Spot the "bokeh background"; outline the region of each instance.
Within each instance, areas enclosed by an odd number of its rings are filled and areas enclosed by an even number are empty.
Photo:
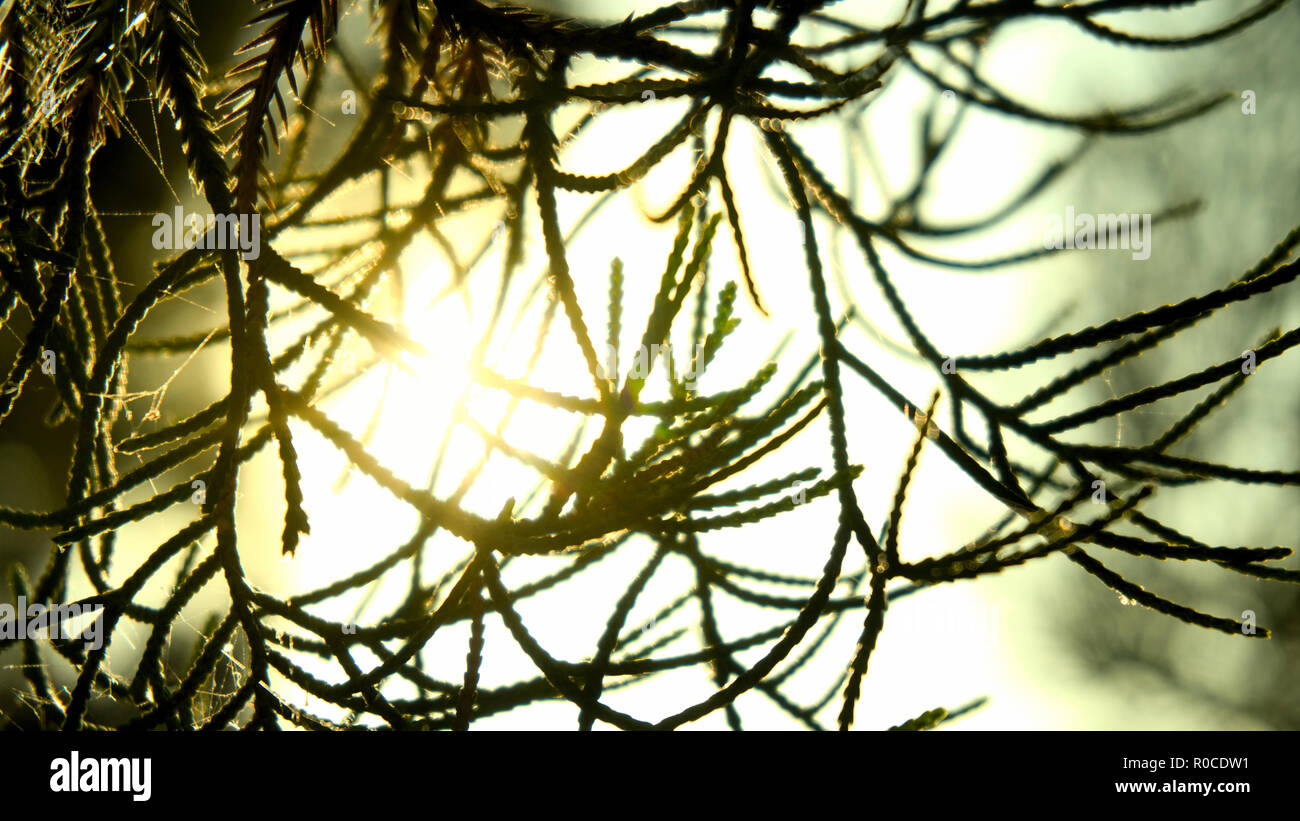
[[[1255,114],[1231,103],[1167,132],[1093,139],[1082,162],[992,232],[920,246],[940,256],[975,259],[1037,246],[1050,214],[1153,212],[1199,200],[1195,215],[1156,226],[1150,259],[1135,262],[1126,251],[1084,251],[984,272],[955,272],[885,253],[885,262],[917,319],[941,348],[959,355],[997,351],[1223,286],[1263,256],[1300,217],[1300,86],[1300,8],[1293,4],[1226,41],[1187,51],[1126,48],[1097,41],[1064,23],[1029,20],[1004,27],[985,48],[983,76],[1011,97],[1053,112],[1078,114],[1133,105],[1174,90],[1254,92]],[[925,590],[892,605],[863,690],[859,728],[884,728],[932,708],[989,699],[950,729],[1300,729],[1300,595],[1294,587],[1230,575],[1221,569],[1115,558],[1113,568],[1177,601],[1227,616],[1253,610],[1275,638],[1261,643],[1198,629],[1122,601],[1059,556],[989,577]],[[492,249],[465,293],[438,300],[449,273],[437,250],[424,241],[405,258],[409,286],[402,321],[436,356],[414,376],[376,371],[324,406],[345,428],[375,432],[372,451],[399,474],[422,485],[457,393],[467,384],[467,352],[495,291]],[[274,591],[310,589],[344,575],[410,536],[416,520],[304,428],[300,443],[312,530],[292,560],[278,556],[282,494],[275,455],[269,449],[241,475],[241,553],[254,582]],[[701,388],[718,391],[741,383],[787,338],[785,374],[817,350],[799,236],[756,132],[738,130],[727,154],[759,287],[771,316],[739,301],[741,325]],[[913,179],[921,115],[955,116],[957,108],[913,73],[861,113],[792,127],[832,180],[851,180],[868,214]],[[176,206],[205,211],[190,192],[174,132],[136,103],[136,133],[111,141],[94,162],[96,196],[123,279],[139,286],[149,274],[151,216]],[[995,211],[1047,164],[1079,149],[1081,134],[972,111],[920,204],[935,222],[958,222]],[[574,238],[569,256],[584,304],[600,316],[612,257],[626,265],[630,305],[657,282],[675,226],[651,226],[642,215],[667,205],[691,167],[685,151],[673,156],[636,191],[608,203]],[[1181,447],[1203,459],[1294,470],[1300,457],[1300,359],[1273,360]],[[1158,494],[1150,511],[1213,545],[1295,544],[1300,528],[1300,491],[1210,481]],[[1250,347],[1271,327],[1298,325],[1300,299],[1285,289],[1222,313],[1066,401],[1083,406],[1197,369]],[[0,505],[42,510],[60,507],[71,452],[67,429],[44,426],[52,389],[28,395],[0,429]],[[1001,513],[936,451],[923,454],[900,533],[905,558],[933,555],[967,543]],[[918,405],[937,387],[933,373],[880,339],[903,341],[851,240],[822,221],[817,228],[835,268],[841,306],[853,302],[864,320],[847,331],[848,342]],[[558,595],[522,607],[541,643],[562,659],[590,654],[621,584],[649,557],[650,545],[634,545]],[[851,455],[868,469],[856,485],[870,522],[883,521],[914,430],[860,383],[849,386]],[[718,553],[794,573],[820,570],[833,533],[835,504],[827,501],[705,543]],[[163,420],[179,419],[224,394],[228,349],[215,344],[191,358],[133,357],[129,389],[143,395],[130,405],[138,425],[164,383]],[[612,110],[562,154],[569,171],[594,174],[625,166],[685,109],[683,101]],[[378,67],[366,2],[342,3],[340,42],[355,66],[329,75],[325,101],[353,89],[364,95]],[[1109,23],[1136,33],[1167,36],[1210,28],[1247,10],[1246,2],[1212,2],[1166,12],[1113,15]],[[608,694],[618,708],[660,714],[711,692],[707,672],[697,668]],[[238,27],[253,15],[252,3],[195,3],[194,11],[213,69],[248,35]],[[203,288],[143,327],[141,336],[160,337],[218,325],[224,312],[219,288]],[[1170,401],[1086,429],[1094,442],[1139,441],[1157,436],[1186,406]],[[854,613],[800,678],[811,702],[848,663],[861,622]],[[513,681],[530,667],[500,624],[489,622],[484,683]],[[530,476],[498,459],[465,505],[491,513]],[[489,717],[484,728],[574,727],[577,709],[560,702]],[[0,529],[0,558],[39,572],[50,549],[49,534]],[[555,391],[583,393],[583,372],[561,345],[543,357],[534,379]],[[187,521],[179,511],[122,532],[120,568]],[[770,475],[829,461],[824,427],[818,426],[774,458]],[[517,443],[557,454],[569,433],[540,412],[510,428]],[[655,6],[618,0],[531,4],[556,12],[613,21]],[[467,259],[501,215],[484,210],[450,221],[443,230]],[[381,612],[403,592],[399,581],[319,611],[332,619]],[[986,380],[998,397],[1018,397],[1066,369],[1064,362]],[[738,701],[747,729],[798,727],[755,693]],[[20,717],[18,650],[0,656],[0,710]],[[329,160],[347,140],[348,116],[322,111],[329,121],[307,158]],[[315,247],[347,241],[342,233],[317,230],[282,237],[275,247],[307,260]],[[719,619],[734,637],[769,625],[747,605],[719,602]],[[222,598],[210,590],[186,610],[174,657]],[[629,624],[691,581],[667,566]],[[464,658],[466,630],[448,629],[428,647],[455,671]],[[725,230],[716,243],[709,277],[716,283],[740,277]],[[860,23],[885,20],[898,9],[850,0],[828,10]],[[115,643],[109,664],[129,671],[143,644]],[[560,201],[564,224],[575,224],[593,200],[575,195]],[[502,405],[486,391],[471,409],[490,428]],[[376,197],[362,188],[328,204],[343,214]],[[480,443],[458,438],[449,465],[473,463]],[[613,66],[592,61],[573,68],[594,82],[616,76]],[[542,274],[540,237],[532,230],[527,271]],[[521,308],[517,337],[527,345],[537,312]],[[0,360],[17,350],[18,336],[0,329]],[[504,342],[497,359],[504,373],[522,357]],[[725,727],[719,712],[688,727]],[[457,480],[453,469],[436,489],[445,495]]]

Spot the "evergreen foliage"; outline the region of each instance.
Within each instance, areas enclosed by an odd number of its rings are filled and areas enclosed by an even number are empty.
[[[1040,172],[996,214],[954,227],[923,215],[927,182],[959,130],[933,116],[943,91],[961,107],[1095,136],[1136,135],[1176,125],[1236,99],[1236,94],[1192,94],[1084,116],[1041,111],[1000,92],[979,71],[981,48],[998,28],[1027,15],[1069,24],[1116,46],[1175,49],[1216,42],[1280,9],[1284,0],[1268,0],[1232,22],[1194,35],[1152,39],[1102,22],[1117,11],[1186,5],[1148,0],[1102,0],[1065,4],[960,0],[944,9],[913,0],[883,29],[852,24],[835,4],[805,0],[683,0],[609,25],[483,0],[372,0],[369,8],[382,71],[364,79],[340,44],[337,0],[260,0],[234,61],[204,49],[187,0],[44,0],[3,3],[3,100],[0,104],[0,321],[21,340],[5,372],[0,421],[39,396],[45,353],[53,353],[51,422],[71,446],[64,504],[48,511],[0,505],[0,526],[49,532],[48,563],[34,579],[15,567],[10,590],[32,602],[62,603],[82,575],[95,592],[77,602],[104,606],[104,644],[87,652],[78,641],[0,642],[0,653],[20,644],[35,726],[73,728],[341,728],[290,699],[289,685],[342,710],[399,728],[469,729],[477,719],[552,698],[577,705],[580,728],[673,729],[719,710],[739,730],[738,696],[755,690],[807,728],[850,727],[868,710],[859,694],[892,600],[940,584],[991,574],[1057,553],[1123,597],[1197,627],[1261,639],[1269,630],[1166,599],[1107,566],[1109,552],[1208,564],[1271,581],[1300,582],[1300,571],[1278,567],[1289,547],[1213,545],[1142,510],[1152,494],[1212,478],[1261,485],[1298,485],[1300,469],[1221,464],[1170,450],[1251,380],[1236,357],[1073,412],[1034,414],[1218,312],[1292,285],[1299,226],[1239,277],[1212,291],[991,354],[941,351],[901,297],[879,249],[959,270],[983,270],[1064,252],[1033,247],[982,260],[941,259],[923,248],[928,238],[976,234],[997,225],[1078,162],[1083,150]],[[483,463],[443,497],[399,477],[321,406],[364,372],[428,354],[372,296],[400,284],[399,257],[423,234],[445,250],[457,283],[488,275],[453,253],[439,222],[476,208],[500,209],[504,253],[491,329],[467,351],[481,385],[583,420],[562,460],[544,457],[465,416],[459,424],[539,477],[534,497],[502,500],[499,515],[480,515],[462,504]],[[370,568],[298,596],[252,586],[243,567],[251,544],[236,537],[236,496],[244,464],[273,442],[284,485],[280,552],[310,563],[302,538],[312,532],[299,457],[303,428],[320,434],[365,475],[420,515],[409,542],[374,546]],[[746,251],[746,211],[728,176],[728,135],[755,125],[800,227],[810,308],[821,350],[804,362],[789,354],[711,394],[694,389],[736,327],[739,300],[765,313],[763,267]],[[628,190],[677,151],[694,149],[696,162],[658,222],[677,222],[677,234],[638,341],[667,396],[647,399],[648,373],[609,374],[605,354],[631,331],[622,264],[613,262],[605,306],[580,302],[556,194],[590,193],[596,207]],[[107,238],[91,181],[92,162],[109,139],[140,139],[130,106],[144,100],[156,121],[175,123],[192,186],[216,214],[256,215],[263,229],[251,253],[219,244],[212,225],[203,247],[172,250],[158,265]],[[914,182],[875,217],[821,169],[797,136],[804,120],[856,116],[904,72],[932,84]],[[592,381],[587,395],[571,395],[487,368],[483,354],[524,274],[525,242],[535,236],[545,255],[545,318],[533,358],[554,332],[575,343]],[[846,232],[911,348],[943,385],[924,409],[873,368],[871,351],[850,348],[841,331],[864,320],[850,305],[837,310],[827,270],[830,230]],[[899,530],[918,461],[935,450],[1004,508],[1007,516],[971,544],[911,562],[901,556]],[[528,600],[579,575],[639,538],[656,548],[607,613],[583,612],[605,626],[587,659],[561,660],[536,638],[524,614]],[[205,408],[140,432],[123,417],[129,364],[145,356],[183,360],[205,345],[229,347],[229,390]],[[834,500],[838,525],[819,577],[794,576],[709,555],[714,531],[753,528],[821,496]],[[647,99],[689,98],[689,108],[631,165],[595,177],[566,171],[566,145],[610,109]],[[854,464],[849,440],[870,435],[846,400],[846,382],[862,381],[918,428],[903,466]],[[669,714],[634,716],[609,705],[608,691],[659,673],[699,666],[712,676],[714,693]],[[1078,436],[1089,424],[1204,388],[1204,398],[1154,442],[1111,445]],[[857,650],[815,703],[799,703],[787,689],[844,616],[863,620]],[[170,338],[146,338],[141,323],[183,294],[212,281],[224,289],[223,323]],[[314,608],[404,572],[411,579],[404,604],[367,625],[324,620]],[[192,501],[201,497],[190,522],[163,540],[134,568],[113,563],[117,531]],[[486,625],[498,620],[535,666],[536,676],[504,687],[483,684]],[[209,584],[223,588],[227,603],[180,666],[166,652],[181,611]],[[318,163],[329,76],[354,77],[358,114],[343,146]],[[695,585],[640,625],[631,620],[638,599],[670,556],[691,563]],[[752,469],[803,431],[829,438],[830,461],[770,479]],[[865,471],[902,470],[884,526],[868,523],[853,482]],[[460,679],[443,681],[428,671],[430,640],[458,623],[470,628]],[[721,594],[777,614],[776,626],[744,636],[726,635],[714,613]],[[347,228],[355,238],[301,257],[276,249],[277,236],[311,226]],[[111,667],[107,654],[128,621],[149,631],[133,672]],[[982,375],[1034,367],[1041,387],[1024,397],[995,396]],[[379,180],[381,207],[337,218],[326,206],[343,191]],[[1275,330],[1248,344],[1259,368],[1300,343],[1300,329]],[[508,585],[502,569],[522,556],[552,556],[556,569],[535,583]],[[872,714],[876,726],[923,731],[964,712],[940,707],[915,717]],[[624,78],[590,85],[573,80],[573,62],[590,57],[619,61]],[[443,532],[463,550],[441,579],[424,578],[432,539]],[[670,653],[673,615],[693,613],[699,649]],[[737,253],[744,283],[710,281],[710,254]],[[376,357],[353,368],[339,354],[351,334],[366,341]],[[396,201],[389,182],[404,169],[419,176],[421,195]],[[315,323],[281,347],[270,333],[308,315]],[[711,52],[679,46],[674,31],[711,37]],[[811,21],[841,32],[814,44],[800,38]],[[76,670],[70,688],[53,680],[57,656]],[[161,607],[139,603],[145,590],[167,591]],[[1084,353],[1081,365],[1056,367],[1059,356]],[[634,420],[651,420],[653,435],[634,435]],[[1181,206],[1156,216],[1156,222],[1188,216]],[[570,127],[557,112],[584,112]]]

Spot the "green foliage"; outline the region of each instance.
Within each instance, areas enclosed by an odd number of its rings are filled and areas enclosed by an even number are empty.
[[[346,713],[400,728],[468,728],[478,719],[550,698],[577,705],[580,728],[673,729],[719,710],[739,730],[738,696],[754,690],[810,729],[839,694],[838,727],[854,725],[861,688],[891,600],[936,585],[998,572],[1058,553],[1125,598],[1199,627],[1264,639],[1269,633],[1165,599],[1102,564],[1103,551],[1208,564],[1269,580],[1300,582],[1300,572],[1267,564],[1291,554],[1287,547],[1212,546],[1140,510],[1154,492],[1212,478],[1267,485],[1300,484],[1300,471],[1231,466],[1167,452],[1251,378],[1236,358],[1041,422],[1028,415],[1220,311],[1293,283],[1299,227],[1239,279],[1213,291],[998,354],[949,356],[938,350],[899,294],[878,248],[957,269],[985,269],[1058,253],[1034,248],[987,260],[943,260],[917,246],[928,238],[986,231],[1076,163],[1079,153],[1044,171],[994,218],[941,227],[923,217],[920,196],[958,127],[935,133],[938,92],[953,91],[961,106],[1089,134],[1137,134],[1183,122],[1230,98],[1214,94],[1071,118],[1037,110],[1005,96],[953,47],[963,43],[977,56],[996,28],[1032,11],[1119,44],[1171,48],[1212,43],[1282,6],[1273,0],[1213,32],[1160,40],[1126,34],[1093,19],[1104,12],[1165,5],[1111,0],[1062,6],[964,1],[941,13],[910,2],[893,25],[877,30],[841,19],[822,3],[687,0],[607,26],[479,0],[373,0],[379,72],[365,79],[340,44],[335,0],[263,0],[226,79],[212,79],[187,0],[4,3],[0,153],[0,322],[20,339],[0,393],[0,421],[31,400],[44,352],[55,355],[53,421],[71,449],[65,504],[50,511],[0,507],[0,525],[51,532],[47,566],[32,583],[20,566],[9,575],[12,592],[39,603],[66,602],[71,583],[94,589],[78,603],[104,606],[104,645],[85,652],[76,641],[22,642],[23,667],[38,727],[338,729],[289,697],[291,687]],[[446,254],[452,292],[466,288],[495,233],[467,264],[442,232],[446,220],[479,207],[499,209],[505,246],[491,326],[467,351],[478,385],[579,418],[561,458],[547,458],[463,413],[456,426],[538,475],[532,496],[503,499],[497,516],[475,513],[463,502],[484,464],[466,470],[449,497],[413,485],[387,466],[322,407],[361,373],[429,354],[373,296],[402,291],[401,255],[425,234]],[[421,520],[406,544],[374,546],[370,567],[298,596],[253,587],[243,565],[254,544],[236,537],[236,495],[242,467],[274,439],[284,485],[280,552],[308,562],[302,539],[311,532],[296,433],[309,426]],[[659,221],[679,225],[638,341],[646,368],[609,373],[582,301],[557,198],[622,194],[690,142],[697,160]],[[764,267],[749,256],[725,155],[732,132],[756,125],[800,226],[818,354],[793,371],[781,360],[740,376],[720,371],[717,358],[738,324],[739,283],[709,281],[723,218],[751,304],[761,313]],[[254,251],[177,249],[158,265],[107,239],[90,165],[108,141],[138,134],[130,101],[175,124],[192,185],[216,214],[256,215],[263,229]],[[906,70],[932,83],[917,176],[876,220],[816,166],[797,134],[804,120],[856,116]],[[851,238],[915,355],[943,385],[924,412],[844,340],[843,329],[866,324],[853,305],[833,307],[824,223]],[[1008,513],[971,545],[909,562],[899,547],[904,504],[926,440]],[[592,379],[583,397],[491,370],[483,353],[500,326],[534,234],[546,256],[545,310],[530,369],[559,318]],[[530,631],[525,605],[639,540],[655,547],[605,618],[592,654],[580,662],[556,658]],[[229,391],[200,410],[142,432],[123,424],[129,363],[143,356],[187,356],[205,345],[229,346]],[[859,378],[919,429],[882,529],[869,526],[853,484],[865,470],[848,456],[855,428],[844,382]],[[722,529],[760,536],[767,521],[821,497],[834,498],[838,526],[820,577],[797,576],[709,555],[705,537]],[[610,109],[647,99],[690,98],[690,108],[627,168],[592,177],[564,171],[567,143]],[[1120,446],[1062,439],[1088,424],[1209,386],[1218,386],[1153,443]],[[709,671],[713,694],[663,717],[640,718],[609,706],[607,692],[660,673],[696,667]],[[864,618],[856,650],[821,700],[801,705],[786,689],[847,613]],[[145,338],[142,323],[211,281],[224,289],[224,323],[173,337]],[[364,626],[325,619],[312,610],[404,572],[411,580],[402,606]],[[130,568],[112,565],[117,531],[180,509],[204,489],[197,514]],[[1076,351],[1092,356],[1021,399],[997,399],[975,382],[979,373],[1035,367]],[[487,625],[502,625],[539,673],[503,687],[484,683]],[[225,601],[185,660],[166,653],[181,611],[210,585],[223,588]],[[694,586],[640,625],[628,626],[638,600],[670,559],[690,565]],[[339,150],[322,138],[328,77],[353,77],[360,113]],[[825,429],[831,460],[773,477],[756,469],[803,431]],[[721,594],[777,614],[776,626],[740,638],[724,634],[714,600]],[[459,683],[428,672],[433,636],[463,623],[470,637]],[[616,351],[630,323],[623,263],[611,262],[603,348]],[[361,237],[297,256],[272,245],[290,230],[333,226]],[[107,650],[127,620],[149,632],[134,671],[112,669]],[[572,65],[582,57],[617,58],[627,74],[616,82],[577,84]],[[507,585],[502,569],[524,556],[549,556],[559,568],[528,584]],[[439,580],[424,579],[431,540],[443,533],[462,551]],[[1300,343],[1300,330],[1274,331],[1252,349],[1260,366]],[[379,211],[330,212],[351,188],[379,184]],[[699,649],[667,654],[683,632],[663,625],[694,608]],[[676,26],[704,32],[715,42],[711,54],[684,48],[669,36]],[[357,369],[340,361],[349,334],[362,338],[377,355]],[[936,708],[891,729],[927,730],[964,712]],[[813,45],[798,38],[806,23],[833,25],[842,36]],[[1051,459],[1036,469],[1006,443],[1008,432]],[[71,689],[52,680],[56,654],[76,670]],[[418,174],[419,195],[402,199],[392,177]],[[937,62],[966,80],[950,89],[930,67]],[[844,573],[851,543],[862,549],[863,569]],[[314,318],[282,348],[270,339]],[[139,603],[144,590],[165,591],[160,607]],[[1101,511],[1084,507],[1099,485],[1107,491]],[[667,386],[664,399],[642,398],[656,380]],[[982,438],[967,429],[972,414],[986,427]],[[583,112],[566,127],[562,107]]]

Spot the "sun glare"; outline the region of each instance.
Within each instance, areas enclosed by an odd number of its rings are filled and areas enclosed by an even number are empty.
[[[526,230],[525,263],[504,293],[498,276],[508,236],[501,214],[484,210],[436,222],[442,235],[437,243],[421,232],[401,257],[401,281],[385,281],[369,301],[377,316],[401,318],[395,323],[424,352],[385,360],[362,339],[352,336],[339,355],[347,370],[362,373],[320,406],[399,479],[484,518],[537,516],[553,489],[542,461],[568,468],[592,445],[600,420],[514,396],[504,386],[525,384],[563,397],[592,398],[595,388],[563,313],[552,304],[540,234]],[[775,168],[763,162],[759,133],[737,127],[729,150],[760,293],[771,310],[765,316],[746,300],[736,306],[742,324],[699,388],[704,393],[735,388],[785,345],[778,382],[817,349],[816,337],[801,322],[810,308],[797,223],[789,216]],[[596,196],[561,193],[558,202],[567,255],[590,336],[604,343],[609,264],[617,257],[625,267],[627,314],[619,344],[620,377],[627,375],[646,315],[634,313],[656,287],[675,227],[651,225],[645,217],[671,202],[693,158],[682,148],[650,174],[633,195],[602,202]],[[312,530],[290,569],[302,591],[318,589],[372,565],[382,547],[407,543],[421,530],[420,516],[350,464],[332,443],[304,428],[300,451]],[[602,597],[623,587],[653,545],[636,536],[612,557],[524,606],[532,629],[555,657],[577,660],[593,646],[602,625],[580,618],[584,612],[608,612]],[[447,533],[436,533],[421,553],[417,572],[406,562],[368,586],[315,606],[321,617],[364,624],[399,607],[415,582],[427,586],[466,561],[472,547]],[[708,553],[750,561],[760,554],[783,572],[817,574],[831,535],[824,510],[793,512],[765,523],[758,540],[718,534],[708,541]],[[675,116],[680,100],[610,111],[569,147],[576,173],[605,174],[646,149],[648,118]],[[955,298],[928,302],[927,325],[959,329],[970,310],[1006,314],[1022,286],[1022,277],[968,278],[915,266],[900,290],[943,288]],[[914,680],[948,680],[965,639],[947,626],[915,623],[935,652],[914,658],[911,642],[887,642],[881,648],[883,670],[907,671],[902,678],[878,672],[870,686],[919,705],[943,694],[917,691]],[[831,259],[840,295],[894,339],[903,339],[880,302],[851,243],[829,223],[817,222],[818,242]],[[893,444],[856,457],[878,467],[858,480],[861,497],[888,499],[912,428],[889,409],[868,403],[856,423],[897,431]],[[968,538],[970,523],[995,512],[948,504],[954,515],[909,522],[903,549],[923,555]],[[864,174],[864,158],[845,154],[843,133],[812,123],[801,136],[830,175]],[[997,643],[996,612],[980,595],[953,591],[943,609],[984,628],[975,643]],[[824,462],[830,453],[823,429],[801,435],[796,448],[773,455],[774,474]],[[495,672],[511,680],[537,673],[501,626],[496,637]],[[441,631],[422,656],[453,659],[445,674],[456,677],[467,629],[463,623]],[[741,277],[735,254],[724,231],[709,261],[710,291]],[[933,388],[925,369],[896,361],[886,367],[905,393],[919,401]],[[971,691],[1007,686],[1006,675],[990,662],[960,664]],[[762,614],[720,598],[719,615],[741,634],[768,626]],[[518,585],[553,571],[556,565],[544,556],[515,558],[503,572]],[[941,206],[966,215],[986,206],[982,183],[963,178],[965,197],[947,198]],[[697,669],[678,677],[673,700],[707,696],[712,685]],[[664,566],[665,584],[651,586],[637,617],[669,601],[650,594],[691,584]],[[663,697],[637,696],[635,687],[609,693],[610,703],[665,710]],[[941,467],[935,497],[971,496],[963,477]],[[418,169],[390,178],[394,200],[419,198]],[[626,450],[640,443],[631,437],[653,435],[653,425],[635,417],[626,424]],[[980,348],[1006,344],[1005,328],[986,339],[940,339]],[[972,128],[973,151],[1002,151],[989,134]],[[527,721],[550,727],[557,721],[551,707],[530,708]],[[881,152],[907,153],[907,135],[887,135]],[[780,549],[794,543],[819,544],[813,553]],[[618,146],[618,153],[583,151],[583,145]],[[665,387],[657,372],[644,398]],[[964,246],[959,252],[978,257],[983,248]],[[896,664],[886,663],[894,653],[910,656]],[[320,674],[340,674],[323,664]]]

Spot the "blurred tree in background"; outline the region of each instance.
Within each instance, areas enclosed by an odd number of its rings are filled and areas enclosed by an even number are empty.
[[[1295,507],[1294,426],[1254,409],[1295,393],[1294,222],[1293,200],[1248,223],[1253,195],[1222,214],[1212,195],[1142,150],[1194,129],[1297,115],[1288,85],[1228,88],[1217,64],[1192,91],[1090,101],[1073,83],[1095,63],[1066,58],[1040,101],[1008,89],[1007,47],[1023,22],[1086,41],[1096,54],[1142,50],[1234,56],[1265,17],[1295,28],[1295,7],[1273,0],[1246,8],[1124,0],[1058,5],[1028,3],[682,2],[642,10],[537,8],[464,0],[285,0],[193,9],[183,0],[2,3],[0,362],[8,363],[0,406],[0,528],[11,601],[102,606],[103,642],[0,635],[6,666],[0,712],[19,727],[459,728],[529,704],[564,703],[580,728],[671,729],[713,715],[739,730],[759,699],[801,726],[933,728],[966,708],[904,712],[863,685],[893,601],[1049,558],[1078,570],[1070,580],[1150,610],[1155,630],[1209,633],[1289,680],[1294,662],[1263,639],[1296,626],[1287,532],[1269,529]],[[1147,653],[1145,633],[1092,618],[1078,635],[1096,672],[1133,657],[1165,680],[1224,699],[1222,687],[1186,680],[1179,651]],[[1142,287],[1088,286],[1066,314],[982,279],[1004,269],[1086,280],[1078,259],[1143,271]],[[364,477],[400,514],[369,507],[366,539],[337,539],[329,494],[315,494],[325,453],[340,453],[350,476]],[[1121,257],[1052,248],[1041,228],[1069,205],[1067,212],[1136,217]],[[923,459],[941,461],[982,524],[954,547],[907,539],[906,521],[956,520],[959,504],[926,504]],[[637,234],[584,254],[586,225],[629,203],[646,215]],[[1229,707],[1273,726],[1294,726],[1295,699],[1266,686]],[[1014,166],[989,167],[979,130],[1010,127],[1035,134]],[[1001,316],[968,308],[923,270],[1000,289]],[[787,323],[801,333],[741,336],[740,318]],[[638,130],[600,131],[626,110],[648,110]],[[1236,516],[1188,516],[1188,499],[1210,499]],[[368,417],[343,420],[347,392],[366,396]],[[298,578],[264,572],[267,555],[289,556]],[[774,353],[758,363],[727,358],[758,341]],[[1195,565],[1199,587],[1154,567]],[[1060,197],[1070,175],[1101,187]],[[415,403],[415,420],[397,426],[391,414]],[[796,250],[795,267],[779,263],[774,247]]]

